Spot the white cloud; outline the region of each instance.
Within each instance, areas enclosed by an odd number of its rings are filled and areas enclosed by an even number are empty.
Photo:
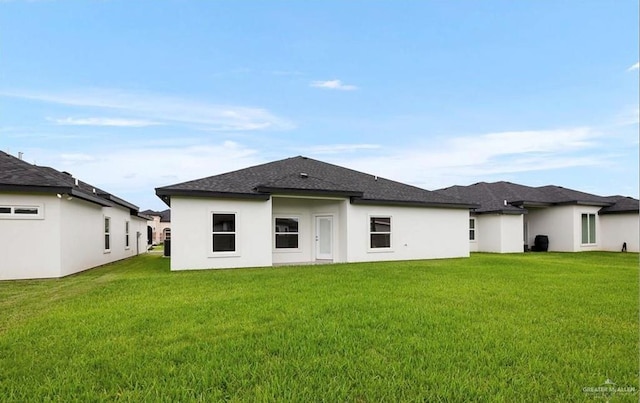
[[[615,162],[598,144],[608,134],[586,127],[568,129],[487,133],[475,136],[460,136],[422,144],[412,143],[401,146],[368,144],[342,144],[310,146],[305,153],[329,156],[325,161],[429,189],[493,179],[501,180],[521,173],[547,171],[577,167],[605,167]],[[75,176],[144,208],[164,208],[154,193],[154,188],[196,179],[247,167],[290,156],[282,154],[282,148],[275,151],[266,147],[249,146],[233,141],[203,143],[202,140],[185,141],[176,139],[162,143],[119,144],[115,149],[84,150],[78,154],[25,148],[26,155],[42,164],[70,172]]]
[[[156,94],[127,92],[127,91],[104,89],[86,89],[82,90],[57,93],[40,93],[21,91],[8,91],[0,92],[0,96],[12,97],[64,105],[81,108],[116,110],[131,116],[133,120],[149,121],[163,123],[178,123],[187,124],[203,130],[220,131],[249,131],[270,129],[279,130],[287,130],[296,127],[293,123],[286,119],[275,116],[267,110],[260,108],[214,104],[212,103]]]
[[[342,84],[341,80],[335,79],[336,80],[320,81],[315,81],[311,83],[311,87],[330,89],[349,91],[358,89],[359,88],[353,85]]]
[[[100,118],[96,117],[88,118],[76,118],[69,117],[65,118],[49,118],[49,120],[59,125],[84,126],[102,126],[125,127],[144,127],[157,125],[161,125],[161,123],[148,120],[138,119],[110,118]]]
[[[630,66],[627,70],[629,72],[640,69],[640,62],[636,62],[634,65]]]
[[[636,105],[634,106],[630,106],[628,107],[620,113],[618,115],[615,119],[615,123],[620,126],[636,125],[640,123],[640,105]]]
[[[598,139],[605,135],[589,128],[572,128],[558,130],[518,131],[491,133],[475,136],[466,136],[444,139],[436,144],[417,145],[413,144],[407,147],[385,147],[383,155],[352,156],[334,162],[362,171],[432,189],[458,184],[469,183],[474,179],[485,180],[490,176],[587,166],[605,165],[610,157],[598,151]]]

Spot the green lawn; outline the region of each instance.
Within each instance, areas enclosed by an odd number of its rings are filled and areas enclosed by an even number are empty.
[[[639,286],[638,255],[617,253],[544,253],[508,255],[476,254],[467,259],[209,271],[169,272],[169,261],[157,255],[142,256],[58,280],[0,282],[0,401],[89,401],[112,400],[137,401],[438,401],[600,401],[608,393],[613,401],[637,401],[639,384]],[[598,390],[608,379],[616,384]]]

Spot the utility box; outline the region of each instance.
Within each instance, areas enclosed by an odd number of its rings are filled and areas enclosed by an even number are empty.
[[[171,255],[171,240],[169,239],[165,239],[164,244],[164,256],[166,257],[170,257]]]

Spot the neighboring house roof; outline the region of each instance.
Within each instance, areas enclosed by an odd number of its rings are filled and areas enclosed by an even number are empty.
[[[0,191],[19,192],[25,192],[30,193],[35,192],[59,194],[65,194],[103,206],[112,206],[116,204],[129,209],[132,214],[138,214],[138,207],[114,195],[75,178],[69,173],[61,172],[49,167],[39,166],[31,164],[4,152],[0,151]]]
[[[619,196],[611,196],[606,198],[615,204],[602,208],[599,212],[599,214],[609,214],[632,213],[637,213],[640,209],[640,201],[634,198],[617,195]]]
[[[148,216],[155,216],[160,217],[160,222],[171,222],[171,210],[167,209],[163,211],[154,211],[149,209],[142,212],[142,213]]]
[[[155,193],[169,205],[171,196],[231,197],[236,198],[251,198],[268,200],[271,194],[284,194],[350,197],[352,204],[398,204],[466,208],[477,207],[472,203],[440,193],[427,190],[305,157],[298,156],[205,178],[168,186],[157,188]]]
[[[558,186],[551,185],[539,187],[531,187],[502,181],[493,183],[481,182],[467,186],[454,186],[438,190],[440,192],[452,196],[472,200],[481,205],[474,212],[481,213],[521,214],[526,213],[526,207],[544,207],[567,204],[597,206],[604,207],[600,210],[601,214],[617,212],[638,212],[639,201],[635,199],[621,196],[604,197]]]

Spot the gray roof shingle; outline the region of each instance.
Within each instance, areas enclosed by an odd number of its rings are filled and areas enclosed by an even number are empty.
[[[169,204],[171,196],[247,197],[268,199],[272,193],[281,194],[300,194],[324,196],[332,195],[350,197],[353,203],[379,203],[442,206],[465,208],[475,207],[473,203],[440,193],[431,191],[331,164],[305,157],[297,156],[218,175],[168,186],[156,188],[156,194]]]
[[[36,192],[68,194],[90,202],[105,206],[110,206],[116,203],[137,213],[138,207],[116,196],[82,181],[78,180],[68,173],[58,171],[52,168],[34,165],[4,152],[0,151],[0,191],[23,192]]]
[[[531,187],[502,181],[493,183],[481,182],[467,186],[454,186],[437,190],[448,195],[474,201],[481,206],[474,211],[478,213],[486,213],[521,214],[526,212],[526,207],[561,205],[566,204],[575,204],[597,206],[603,207],[599,212],[603,214],[617,212],[638,212],[638,200],[631,198],[620,196],[604,197],[562,187],[550,185],[539,187]]]

